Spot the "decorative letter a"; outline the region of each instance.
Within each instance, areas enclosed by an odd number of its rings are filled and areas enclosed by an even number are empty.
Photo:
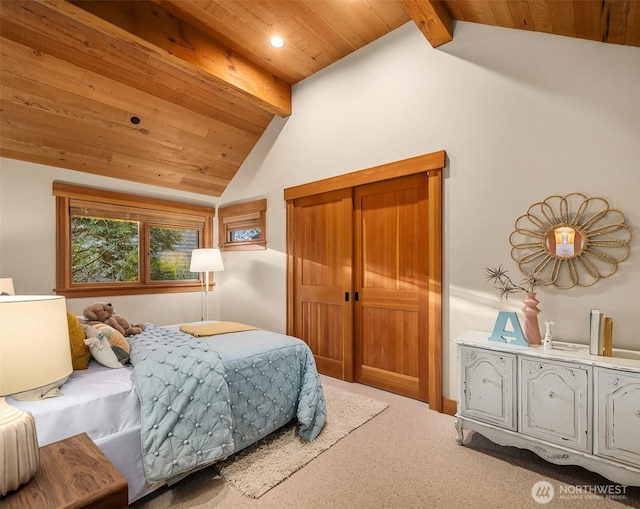
[[[516,312],[510,312],[500,311],[492,333],[488,340],[497,341],[512,345],[529,346],[525,339]],[[507,330],[507,322],[511,323],[511,330]]]

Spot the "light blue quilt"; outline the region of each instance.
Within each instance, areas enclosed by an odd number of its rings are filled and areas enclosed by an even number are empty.
[[[313,440],[320,432],[326,419],[326,406],[313,355],[307,345],[299,339],[263,330],[255,330],[197,338],[176,329],[149,324],[143,333],[128,337],[136,386],[141,405],[141,433],[144,470],[148,481],[165,481],[189,472],[247,447],[295,418],[299,424],[299,433],[305,440]]]

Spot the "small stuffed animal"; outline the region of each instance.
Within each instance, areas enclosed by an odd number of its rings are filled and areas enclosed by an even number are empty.
[[[103,322],[117,330],[124,336],[129,336],[141,333],[147,327],[141,323],[133,324],[123,317],[117,314],[111,303],[98,302],[94,302],[87,307],[83,312],[84,317],[91,321]]]

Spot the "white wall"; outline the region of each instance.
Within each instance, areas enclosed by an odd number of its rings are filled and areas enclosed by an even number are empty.
[[[554,319],[554,338],[587,343],[589,310],[595,306],[614,318],[614,345],[640,350],[637,316],[640,311],[640,251],[637,246],[640,208],[640,49],[457,22],[453,42],[433,50],[412,22],[295,86],[293,96],[293,114],[287,119],[276,119],[220,200],[222,204],[263,197],[268,198],[268,252],[227,253],[221,314],[230,319],[241,319],[250,308],[253,320],[282,332],[285,328],[285,230],[284,188],[443,149],[449,160],[444,182],[444,372],[444,395],[455,398],[455,351],[449,341],[469,329],[492,330],[498,310],[519,310],[520,295],[503,304],[485,281],[485,267],[503,264],[517,280],[520,274],[511,258],[509,239],[515,220],[532,204],[550,195],[577,192],[609,198],[611,205],[624,211],[635,235],[630,258],[619,266],[618,273],[592,287],[563,291],[547,288],[539,290],[541,320]]]
[[[0,160],[0,277],[12,277],[17,294],[53,294],[56,282],[55,198],[52,193],[52,181],[69,182],[116,191],[181,201],[216,207],[216,201],[208,197],[73,171],[4,158]],[[201,320],[202,292],[190,293],[67,299],[68,311],[81,315],[84,308],[92,301],[110,301],[118,313],[133,322],[150,322],[158,324],[167,324]],[[216,288],[209,296],[210,319],[217,318],[219,314],[219,293]]]
[[[274,120],[219,201],[223,205],[267,197],[268,250],[224,253],[225,271],[217,274],[212,316],[228,320],[246,321],[284,333],[286,313],[286,258],[284,188],[443,149],[449,157],[444,183],[444,396],[455,397],[455,350],[449,341],[468,329],[491,330],[498,310],[519,310],[519,296],[509,304],[501,303],[485,282],[484,267],[503,264],[517,277],[508,239],[516,219],[533,203],[549,195],[581,192],[610,199],[611,205],[624,211],[633,230],[632,253],[615,275],[590,288],[565,291],[545,288],[539,291],[541,319],[554,319],[554,338],[586,343],[589,309],[596,307],[614,318],[614,346],[640,349],[637,316],[640,309],[640,260],[638,250],[640,212],[640,49],[457,22],[453,42],[433,50],[412,22],[293,87],[293,115]],[[0,171],[0,275],[17,277],[16,286],[26,285],[24,293],[49,293],[55,282],[52,179],[133,189],[136,185],[4,159]],[[111,299],[126,318],[166,323],[197,319],[198,303],[181,296],[134,297]],[[175,197],[171,191],[139,186],[152,192]],[[211,204],[211,200],[193,195],[184,197]]]

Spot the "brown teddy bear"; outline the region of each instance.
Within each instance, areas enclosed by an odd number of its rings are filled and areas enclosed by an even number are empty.
[[[129,336],[141,333],[147,327],[141,323],[133,324],[123,317],[115,313],[115,310],[111,303],[98,302],[94,302],[87,307],[83,312],[84,317],[91,321],[95,321],[102,322],[112,327],[118,331],[124,336]]]

